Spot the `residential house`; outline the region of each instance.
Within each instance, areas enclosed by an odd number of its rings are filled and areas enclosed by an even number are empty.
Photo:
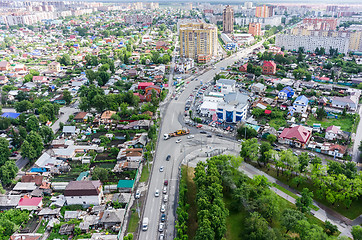
[[[336,96],[331,98],[331,106],[335,108],[344,109],[344,108],[351,111],[356,111],[359,103],[359,99],[357,96],[353,95],[348,95],[350,96],[340,97],[336,97]]]
[[[15,191],[23,193],[29,193],[36,189],[37,187],[35,183],[33,182],[19,182],[14,186],[13,191]]]
[[[294,112],[300,113],[303,114],[307,111],[308,105],[309,100],[308,99],[306,96],[302,95],[297,97],[293,104],[293,108]]]
[[[251,92],[256,94],[260,95],[264,93],[266,89],[266,86],[264,84],[260,83],[253,83],[250,88]]]
[[[11,237],[10,235],[10,240],[38,240],[42,239],[43,235],[44,234],[36,233],[14,233]]]
[[[274,61],[264,61],[263,63],[262,70],[263,68],[262,73],[265,75],[275,75],[276,71],[276,65]]]
[[[147,102],[150,102],[152,99],[152,93],[155,92],[156,94],[157,99],[160,95],[161,89],[160,87],[155,85],[152,85],[145,88],[145,98]]]
[[[66,135],[75,135],[76,133],[76,126],[64,126],[63,129],[63,133]]]
[[[327,127],[325,134],[325,138],[328,140],[336,140],[339,133],[340,135],[341,131],[341,127],[340,126],[336,126],[332,125],[332,126]]]
[[[101,116],[101,120],[104,122],[107,122],[111,120],[111,116],[114,114],[116,114],[116,111],[112,111],[109,110],[105,111],[104,111]]]
[[[10,63],[6,61],[1,61],[0,64],[0,71],[8,71],[10,68]]]
[[[17,208],[19,208],[22,210],[39,210],[41,209],[43,204],[42,199],[44,198],[40,197],[30,197],[26,195],[24,197],[19,200]]]
[[[83,122],[87,120],[87,114],[89,113],[85,112],[80,112],[78,113],[77,113],[75,117],[73,119],[74,121],[79,122]]]
[[[166,50],[170,49],[166,46],[168,45],[166,42],[162,41],[157,41],[156,44],[156,49],[158,50],[162,48],[162,49]]]
[[[53,73],[57,73],[60,72],[61,68],[60,63],[58,62],[51,62],[48,66],[48,70]]]
[[[336,144],[326,142],[322,144],[321,151],[323,153],[334,157],[343,158],[344,154],[346,153],[347,147],[348,146],[344,146]]]
[[[4,85],[8,83],[8,77],[6,76],[0,76],[0,85]]]
[[[239,66],[239,71],[243,72],[247,72],[247,67],[248,63],[246,63],[244,64]]]
[[[0,195],[0,211],[8,210],[17,207],[19,200],[20,202],[21,196],[19,195]]]
[[[154,83],[152,82],[139,82],[137,88],[139,90],[145,90],[147,86],[148,87],[154,85]]]
[[[103,224],[104,228],[110,228],[122,223],[125,215],[126,210],[124,209],[110,209],[104,211],[101,219],[100,220],[100,224]]]
[[[45,207],[47,208],[44,208],[36,215],[41,216],[42,216],[47,219],[58,218],[56,217],[60,216],[60,208],[57,208],[53,209],[49,207]]]
[[[64,224],[60,227],[59,232],[59,234],[62,235],[67,235],[69,236],[73,234],[75,226],[75,224]]]
[[[101,182],[98,180],[96,181],[73,181],[69,182],[69,183],[65,189],[64,194],[66,201],[67,205],[72,205],[79,204],[87,206],[92,205],[100,205],[103,197],[103,193],[102,186]]]
[[[135,180],[119,180],[119,181],[117,185],[117,189],[119,189],[119,192],[131,192],[133,191],[134,183]]]
[[[33,76],[32,81],[33,82],[39,84],[40,84],[47,79],[45,78],[47,77],[41,76]]]
[[[288,100],[288,98],[292,98],[294,95],[294,91],[291,87],[287,86],[288,87],[284,87],[278,94],[278,100],[283,100],[281,101]]]
[[[39,175],[30,174],[26,175],[23,175],[21,179],[21,182],[26,183],[34,183],[38,186],[40,186],[41,185],[43,180],[43,176]]]
[[[288,128],[285,128],[280,135],[279,134],[278,140],[280,143],[287,144],[301,148],[306,148],[307,145],[310,140],[312,134],[311,131],[300,125],[292,127]]]

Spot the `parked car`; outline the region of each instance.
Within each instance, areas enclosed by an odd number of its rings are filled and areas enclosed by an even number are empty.
[[[169,185],[168,184],[168,180],[165,180],[164,183],[165,186]]]
[[[166,214],[163,213],[161,216],[161,222],[165,222]]]
[[[200,131],[200,134],[207,134],[207,132],[205,131]]]
[[[159,232],[163,232],[164,230],[164,226],[165,224],[164,223],[160,223],[159,226]]]
[[[161,207],[160,211],[162,212],[160,213],[164,213],[166,209],[165,208],[165,204],[162,204]]]
[[[168,195],[164,195],[163,200],[165,203],[168,201]]]
[[[222,137],[224,136],[220,134],[216,134],[217,137]]]
[[[210,134],[208,134],[207,137],[210,138],[213,136]]]
[[[161,172],[165,171],[164,170],[164,166],[161,166],[159,170]]]
[[[187,136],[188,139],[190,139],[194,138],[194,135],[191,135]]]
[[[135,195],[135,199],[139,199],[140,197],[140,190],[137,189]]]
[[[171,157],[169,154],[166,158],[166,161],[169,161]]]
[[[162,193],[163,191],[163,194],[165,194],[167,193],[167,186],[164,186],[163,189]]]
[[[182,140],[181,139],[177,139],[176,142],[176,143],[180,143]]]
[[[165,240],[164,234],[162,232],[159,236],[159,240]]]

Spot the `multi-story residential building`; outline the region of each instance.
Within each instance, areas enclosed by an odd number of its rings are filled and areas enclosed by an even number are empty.
[[[261,34],[261,24],[259,23],[250,23],[249,26],[249,34],[252,34],[254,36],[260,36]]]
[[[309,101],[307,97],[303,95],[297,97],[293,104],[293,112],[304,114],[307,110]]]
[[[362,51],[362,31],[355,31],[350,33],[349,44],[349,50],[352,51]]]
[[[60,64],[59,62],[53,62],[48,65],[48,70],[53,73],[57,73],[60,72],[61,69]]]
[[[229,5],[227,5],[223,11],[223,32],[226,33],[231,33],[233,32],[234,24],[234,12],[233,8]]]
[[[180,57],[191,58],[200,62],[205,62],[209,61],[212,57],[217,55],[217,46],[218,42],[217,35],[217,26],[210,24],[193,22],[193,23],[180,24],[179,34],[180,40]]]
[[[253,2],[244,2],[244,7],[248,9],[252,8],[253,6]]]
[[[339,36],[303,36],[299,35],[281,34],[277,34],[275,44],[279,47],[283,47],[287,50],[291,50],[298,51],[299,47],[303,47],[305,52],[314,52],[316,48],[320,48],[323,47],[328,52],[330,48],[336,49],[337,47],[339,53],[347,54],[349,47],[349,38],[347,34],[348,33],[344,33]]]
[[[262,70],[263,68],[262,73],[266,75],[274,75],[276,72],[276,65],[274,61],[264,61],[263,63]]]
[[[273,8],[265,5],[257,7],[256,7],[255,11],[255,16],[258,17],[265,18],[273,16]]]
[[[308,24],[313,25],[314,29],[323,30],[336,30],[337,24],[337,19],[335,18],[306,18],[304,19],[303,20],[303,24]]]

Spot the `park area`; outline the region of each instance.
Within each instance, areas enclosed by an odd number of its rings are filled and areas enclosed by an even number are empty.
[[[358,122],[355,124],[355,115],[352,115],[348,114],[345,116],[341,115],[337,115],[336,114],[337,118],[324,118],[321,120],[316,119],[311,113],[308,118],[307,123],[309,126],[313,126],[313,124],[321,124],[322,128],[326,128],[333,125],[338,126],[340,126],[342,131],[350,132],[354,132],[353,131],[355,125],[357,126]]]

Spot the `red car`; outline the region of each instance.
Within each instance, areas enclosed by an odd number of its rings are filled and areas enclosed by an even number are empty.
[[[201,128],[203,126],[200,124],[195,127],[197,128]]]
[[[168,184],[168,180],[165,180],[164,183],[165,186],[169,185]]]

